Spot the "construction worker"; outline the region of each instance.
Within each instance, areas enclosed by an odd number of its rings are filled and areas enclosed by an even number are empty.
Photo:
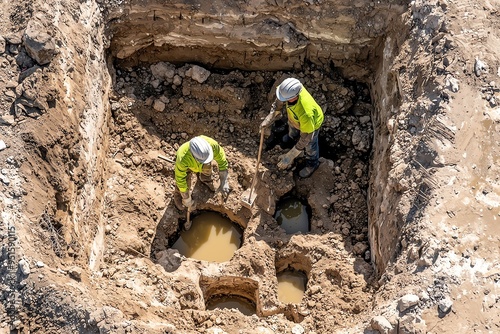
[[[188,210],[194,210],[194,203],[189,189],[190,183],[188,178],[190,172],[199,173],[199,180],[206,185],[213,191],[215,190],[212,181],[212,169],[211,164],[212,160],[216,161],[219,169],[220,185],[218,189],[224,196],[228,195],[230,191],[228,179],[228,163],[223,148],[213,139],[204,135],[200,135],[181,145],[177,151],[175,165],[175,178],[178,192],[180,192],[182,203]]]
[[[290,142],[295,144],[289,152],[280,156],[280,160],[276,166],[280,169],[286,169],[290,167],[295,159],[304,151],[307,165],[299,172],[299,177],[306,178],[312,175],[319,165],[319,148],[318,139],[319,131],[324,119],[324,116],[321,108],[299,80],[294,78],[286,78],[276,89],[276,96],[278,100],[285,103],[288,121],[288,134],[284,136],[282,140],[286,143]],[[280,111],[278,107],[278,110],[269,115],[261,125],[261,128],[268,126]]]

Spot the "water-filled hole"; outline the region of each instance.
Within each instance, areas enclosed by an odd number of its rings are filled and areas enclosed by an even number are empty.
[[[192,218],[192,225],[189,230],[180,232],[179,238],[175,241],[171,247],[178,250],[180,254],[193,259],[217,262],[222,262],[229,261],[232,257],[235,251],[241,246],[242,240],[242,232],[241,228],[226,217],[216,212],[210,212],[206,211],[199,214]]]
[[[235,309],[239,310],[242,314],[247,315],[251,315],[256,314],[256,308],[254,304],[249,300],[243,297],[235,295],[216,295],[211,297],[207,303],[206,310],[213,310],[217,308],[220,309]]]
[[[277,274],[278,284],[278,298],[281,302],[286,303],[299,304],[302,300],[302,298],[306,289],[307,281],[307,277],[305,273],[301,271],[291,269],[287,269]]]
[[[299,198],[292,195],[287,195],[278,201],[276,208],[275,218],[278,224],[285,230],[287,234],[294,234],[299,232],[304,233],[308,233],[310,230],[310,207]]]

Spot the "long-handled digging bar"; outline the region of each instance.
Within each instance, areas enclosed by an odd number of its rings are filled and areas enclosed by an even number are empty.
[[[255,202],[256,194],[254,193],[254,189],[256,185],[261,156],[264,138],[264,129],[261,129],[260,143],[259,146],[257,162],[255,171],[251,185],[250,189],[247,189],[242,195],[242,197],[241,204],[247,208],[250,209],[252,208]]]
[[[260,163],[263,145],[264,139],[265,127],[271,124],[276,114],[277,99],[272,104],[270,112],[264,121],[261,126],[260,133],[260,140],[258,152],[257,162],[255,171],[251,185],[251,187],[243,192],[242,196],[241,203],[245,208],[251,209],[254,205],[257,194],[254,192],[257,181],[258,174]]]
[[[187,208],[187,215],[186,219],[187,219],[185,224],[184,227],[184,228],[186,231],[190,229],[191,227],[191,222],[190,217],[191,209],[189,208]]]

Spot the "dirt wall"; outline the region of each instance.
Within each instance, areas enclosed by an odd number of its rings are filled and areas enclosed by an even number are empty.
[[[375,108],[372,116],[374,133],[373,150],[370,166],[370,181],[368,198],[369,216],[369,235],[373,261],[378,274],[383,273],[388,263],[395,254],[401,231],[401,223],[404,213],[397,209],[402,193],[389,182],[390,171],[397,166],[397,158],[391,155],[391,148],[395,141],[394,133],[396,129],[396,120],[402,101],[398,78],[399,74],[394,67],[394,62],[397,57],[398,50],[405,37],[406,28],[403,19],[393,26],[392,33],[387,36],[376,52],[379,56],[379,62],[370,89]]]
[[[407,6],[408,1],[362,1],[347,1],[262,1],[234,2],[218,1],[195,4],[189,1],[166,4],[161,1],[130,1],[130,5],[111,8],[109,30],[112,40],[110,50],[113,56],[129,65],[145,62],[165,61],[175,63],[187,62],[204,64],[214,68],[254,70],[273,70],[300,68],[305,60],[326,66],[334,65],[344,70],[346,76],[359,79],[367,76],[372,68],[373,50]]]

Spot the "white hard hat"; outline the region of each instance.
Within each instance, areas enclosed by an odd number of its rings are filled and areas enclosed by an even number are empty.
[[[191,153],[195,159],[202,163],[208,163],[212,161],[213,157],[213,151],[211,145],[206,140],[199,136],[190,140],[189,146]]]
[[[302,85],[298,79],[292,78],[286,78],[276,89],[276,95],[279,100],[283,102],[287,101],[294,98],[298,96],[301,91],[303,86]]]

